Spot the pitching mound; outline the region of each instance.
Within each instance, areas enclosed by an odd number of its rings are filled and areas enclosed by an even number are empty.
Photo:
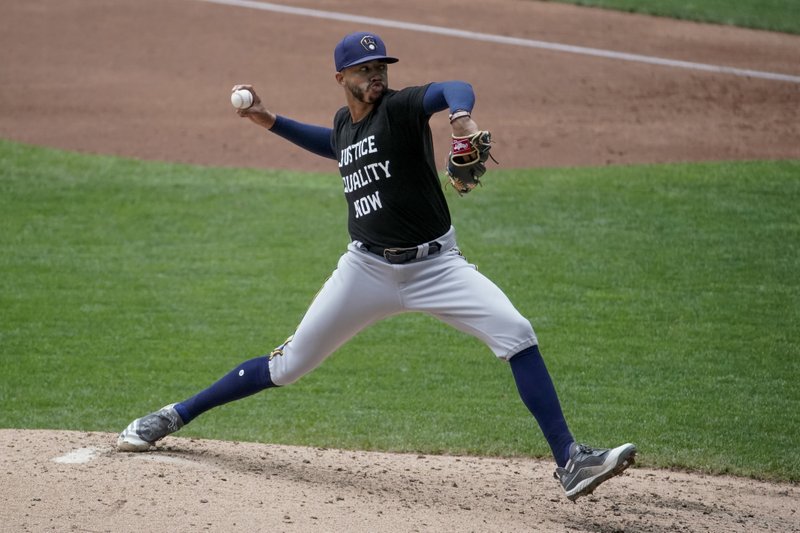
[[[552,476],[553,464],[536,460],[394,454],[203,440],[168,437],[158,451],[136,454],[114,452],[115,434],[102,433],[0,429],[2,520],[0,530],[7,531],[238,531],[302,532],[315,531],[467,532],[554,531],[800,531],[800,517],[796,514],[798,487],[728,477],[708,476],[635,468],[601,486],[595,494],[574,504],[566,499]]]

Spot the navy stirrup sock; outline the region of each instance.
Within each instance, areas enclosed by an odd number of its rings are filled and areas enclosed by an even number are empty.
[[[192,420],[209,409],[249,396],[267,388],[275,386],[270,377],[269,366],[269,358],[265,355],[244,362],[209,387],[194,396],[175,405],[176,410],[186,425]]]
[[[521,399],[537,421],[550,447],[558,465],[564,467],[569,457],[569,446],[574,440],[565,420],[556,391],[537,345],[522,351],[512,357],[509,361]]]

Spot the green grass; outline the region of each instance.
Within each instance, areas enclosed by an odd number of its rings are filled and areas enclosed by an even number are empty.
[[[482,190],[462,199],[448,192],[463,252],[505,291],[534,325],[573,431],[582,439],[599,445],[634,440],[641,448],[641,464],[800,481],[800,454],[795,442],[800,421],[800,280],[800,161],[787,161],[491,172]],[[267,352],[289,335],[346,244],[345,211],[338,178],[333,175],[204,168],[81,155],[0,142],[0,427],[117,431],[138,415],[193,394],[245,359]],[[438,453],[547,456],[547,446],[518,397],[509,370],[480,343],[422,315],[403,315],[363,331],[314,373],[291,385],[212,410],[180,432],[187,436],[350,448]]]
[[[555,0],[564,3],[604,8],[703,22],[739,26],[763,30],[800,34],[800,2],[793,0],[699,0],[692,1],[682,0]]]

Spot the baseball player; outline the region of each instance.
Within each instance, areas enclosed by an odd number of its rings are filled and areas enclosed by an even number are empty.
[[[576,443],[564,418],[557,394],[538,348],[537,338],[531,325],[495,284],[480,273],[459,251],[455,231],[436,168],[429,120],[434,113],[448,110],[453,133],[446,171],[451,184],[460,194],[471,192],[483,174],[491,149],[491,133],[479,129],[471,114],[476,99],[471,85],[461,81],[439,82],[397,90],[389,89],[388,66],[399,60],[387,54],[384,42],[375,33],[359,32],[345,36],[334,48],[335,78],[347,102],[334,116],[332,128],[301,123],[267,110],[252,85],[236,85],[233,90],[248,89],[253,93],[253,105],[236,113],[313,153],[337,161],[348,210],[349,243],[332,274],[320,290],[292,336],[268,355],[246,361],[198,394],[133,421],[118,437],[117,448],[121,451],[144,451],[211,408],[272,388],[289,385],[319,366],[328,356],[364,328],[390,315],[413,311],[424,312],[484,342],[496,357],[509,364],[522,401],[534,416],[552,450],[557,466],[555,474],[570,501],[591,493],[599,484],[623,471],[634,462],[636,447],[628,443],[608,450]]]

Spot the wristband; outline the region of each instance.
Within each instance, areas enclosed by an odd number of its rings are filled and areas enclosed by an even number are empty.
[[[451,124],[454,121],[459,118],[466,117],[470,117],[471,115],[472,114],[468,111],[464,110],[458,110],[453,113],[449,115],[449,120]]]

